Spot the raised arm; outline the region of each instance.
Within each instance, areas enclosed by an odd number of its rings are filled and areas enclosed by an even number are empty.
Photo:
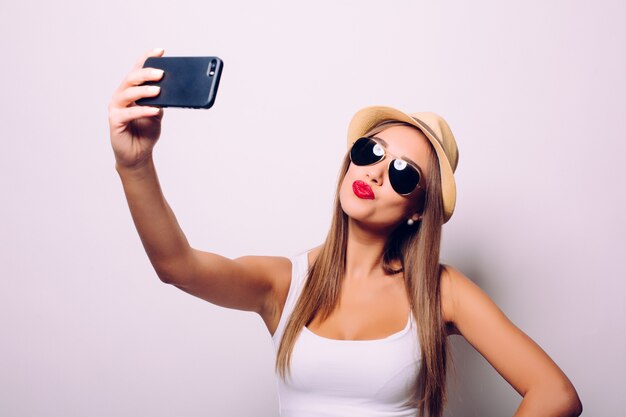
[[[442,297],[452,322],[458,331],[498,372],[524,398],[514,416],[553,417],[579,416],[582,412],[582,405],[574,387],[568,378],[549,356],[528,336],[513,324],[487,295],[475,284],[456,269],[446,266],[442,275]]]
[[[163,110],[134,104],[137,99],[158,94],[158,90],[139,85],[148,80],[157,80],[162,76],[162,72],[142,68],[144,60],[150,56],[162,56],[163,50],[151,52],[142,57],[115,92],[109,105],[109,121],[111,141],[116,161],[116,169],[121,179],[133,220],[147,254],[159,278],[163,281],[210,302],[224,307],[257,312],[263,318],[271,332],[275,326],[277,314],[286,295],[291,275],[291,264],[288,259],[277,257],[244,257],[233,260],[214,254],[193,249],[188,242],[161,190],[152,155],[153,148],[159,139]]]

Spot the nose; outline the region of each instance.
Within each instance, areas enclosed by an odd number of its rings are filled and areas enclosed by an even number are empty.
[[[385,165],[386,155],[382,160],[374,164],[367,166],[367,170],[366,175],[369,180],[373,183],[379,186],[382,186],[384,181],[385,171],[386,163]]]

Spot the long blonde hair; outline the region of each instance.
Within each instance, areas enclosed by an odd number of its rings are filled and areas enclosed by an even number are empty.
[[[446,375],[449,350],[441,306],[440,277],[442,270],[439,260],[441,233],[444,218],[441,193],[441,181],[436,154],[431,149],[428,173],[426,177],[426,197],[424,202],[422,219],[412,226],[402,223],[392,232],[387,240],[383,256],[383,268],[386,274],[398,273],[391,266],[393,261],[399,261],[404,275],[405,286],[413,316],[418,330],[418,339],[421,349],[421,367],[414,384],[414,394],[406,404],[417,408],[423,417],[425,408],[430,417],[441,417],[447,399],[446,388]],[[303,290],[287,323],[277,352],[276,371],[284,380],[290,372],[290,362],[292,350],[300,332],[319,312],[321,321],[326,320],[338,304],[344,274],[348,233],[348,216],[342,210],[339,199],[339,190],[350,164],[348,152],[343,161],[336,190],[333,218],[329,232],[315,261],[310,265]],[[399,125],[413,126],[399,121],[385,121],[377,125],[363,136],[371,136],[389,127]]]

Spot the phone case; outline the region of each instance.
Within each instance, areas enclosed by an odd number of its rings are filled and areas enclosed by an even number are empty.
[[[157,85],[161,87],[160,94],[154,97],[142,98],[135,102],[139,105],[146,105],[160,107],[200,108],[207,109],[213,106],[215,100],[223,67],[223,61],[217,57],[149,57],[144,64],[144,68],[150,67],[164,70],[163,76],[160,81],[143,83],[146,85]]]

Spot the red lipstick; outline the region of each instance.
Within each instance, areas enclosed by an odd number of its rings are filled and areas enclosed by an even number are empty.
[[[355,195],[362,199],[374,199],[375,197],[373,192],[370,186],[361,180],[358,180],[353,182],[352,188]]]

